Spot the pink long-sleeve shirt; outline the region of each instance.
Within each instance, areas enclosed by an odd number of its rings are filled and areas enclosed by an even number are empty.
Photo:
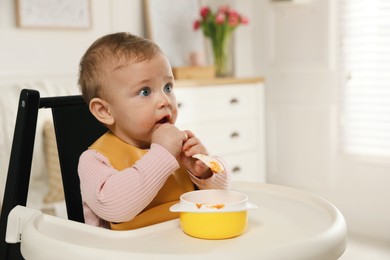
[[[116,170],[110,163],[108,159],[96,150],[90,149],[84,152],[80,157],[78,169],[80,180],[80,185],[83,203],[85,223],[96,226],[109,228],[109,222],[123,222],[131,220],[143,210],[153,199],[171,174],[180,167],[176,159],[164,148],[157,144],[152,144],[150,150],[139,160],[133,166],[120,171]],[[209,179],[199,179],[189,173],[191,179],[196,186],[200,189],[228,189],[230,182],[230,173],[228,169],[222,173],[214,174]],[[229,168],[224,165],[225,169]],[[224,164],[223,160],[219,159]]]

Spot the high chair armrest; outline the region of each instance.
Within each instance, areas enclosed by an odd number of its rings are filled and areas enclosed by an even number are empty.
[[[21,238],[22,232],[26,224],[35,216],[42,213],[38,210],[29,208],[18,205],[12,209],[8,216],[6,235],[5,239],[7,243],[17,243],[21,242]]]

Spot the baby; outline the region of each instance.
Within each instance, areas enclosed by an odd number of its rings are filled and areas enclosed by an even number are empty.
[[[225,170],[221,173],[215,174],[201,161],[192,157],[196,154],[208,154],[207,149],[191,131],[178,129],[175,124],[178,114],[178,108],[174,92],[175,84],[172,70],[167,58],[158,46],[150,40],[126,33],[115,33],[101,37],[92,44],[81,59],[80,66],[79,84],[84,98],[92,114],[110,130],[102,136],[81,155],[78,168],[84,211],[85,223],[92,225],[119,230],[126,230],[138,228],[177,218],[178,214],[169,211],[170,206],[178,202],[181,194],[197,189],[228,189],[230,181],[230,172],[221,159],[215,158],[223,164]]]

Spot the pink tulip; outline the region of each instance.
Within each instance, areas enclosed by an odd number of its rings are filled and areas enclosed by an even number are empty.
[[[196,30],[198,30],[199,29],[201,24],[199,20],[195,20],[197,21],[194,21],[193,25],[193,29]]]
[[[234,12],[231,12],[228,18],[228,23],[230,26],[234,26],[233,27],[238,25],[239,23],[240,22],[238,13]]]
[[[200,14],[202,18],[206,18],[207,16],[210,12],[210,11],[209,7],[202,7],[200,11]]]
[[[231,10],[228,5],[224,5],[224,6],[219,7],[218,12],[228,14],[230,11]]]
[[[249,19],[247,17],[241,16],[241,18],[240,19],[242,24],[245,25],[249,24]]]
[[[223,24],[225,21],[226,17],[224,13],[218,13],[215,19],[216,24]]]
[[[209,6],[205,6],[201,7],[200,12],[200,17],[194,21],[192,25],[194,30],[201,29],[206,37],[211,37],[212,30],[209,29],[216,26],[224,29],[221,31],[225,33],[225,27],[227,28],[227,32],[231,32],[237,27],[241,24],[245,25],[249,23],[248,18],[239,14],[236,10],[231,8],[227,5],[222,5],[216,11],[212,11]],[[221,37],[225,37],[224,35]]]

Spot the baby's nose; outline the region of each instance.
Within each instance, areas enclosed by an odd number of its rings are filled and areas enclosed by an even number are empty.
[[[161,107],[171,106],[169,105],[171,105],[171,101],[169,97],[165,94],[161,94],[159,99],[159,103]]]

